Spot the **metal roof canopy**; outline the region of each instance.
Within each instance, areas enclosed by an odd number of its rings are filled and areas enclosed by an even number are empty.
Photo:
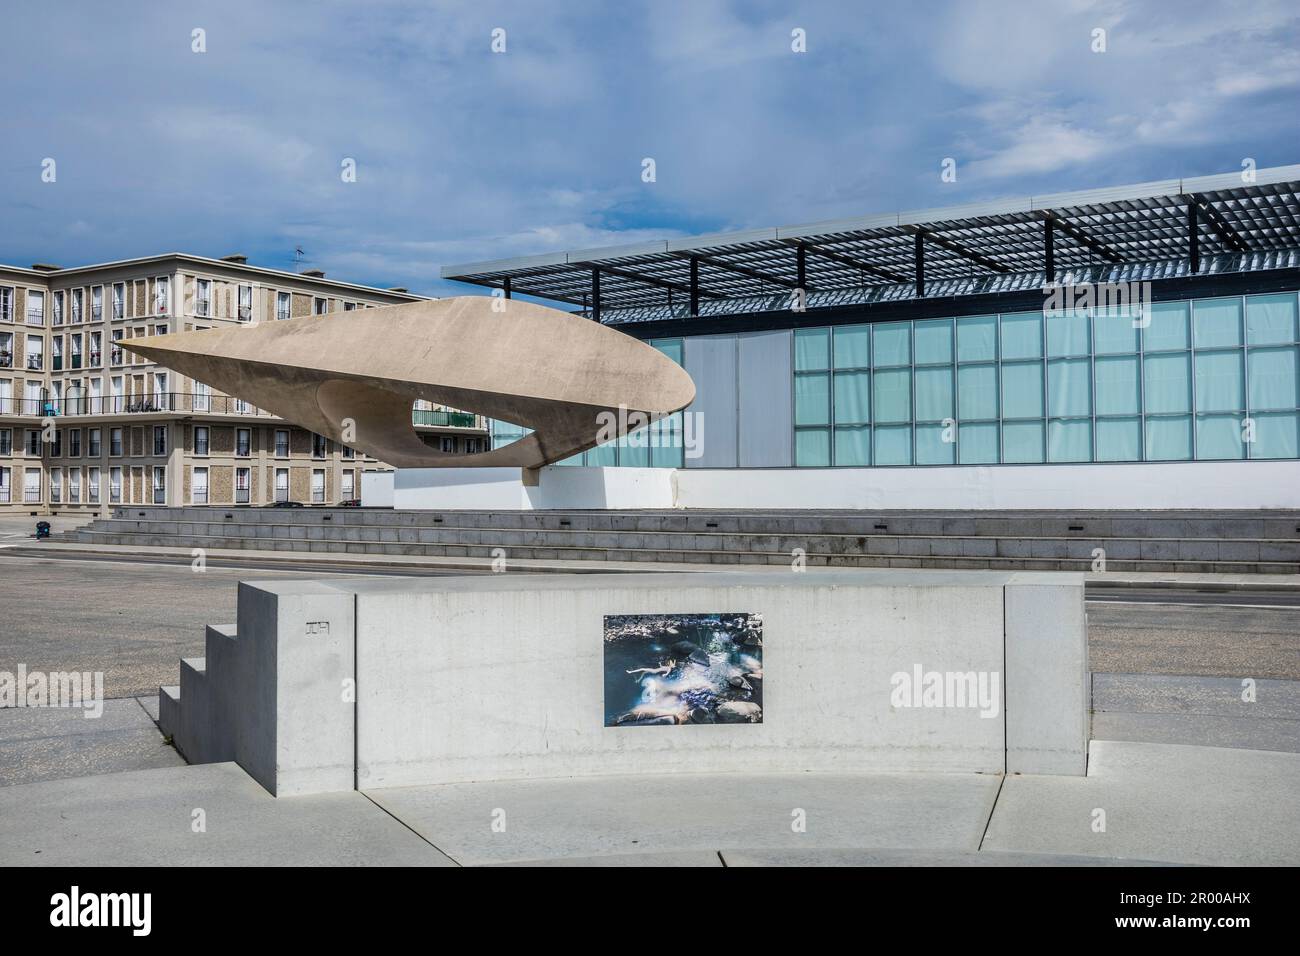
[[[1300,164],[1257,170],[1251,183],[1242,172],[805,224],[443,267],[441,277],[577,305],[599,319],[617,321],[617,313],[674,306],[699,315],[701,300],[755,299],[802,288],[809,294],[906,284],[909,296],[924,297],[926,283],[1034,274],[1039,282],[1055,281],[1060,274],[1099,265],[1133,265],[1183,260],[1191,274],[1201,271],[1201,260],[1235,254],[1243,269],[1266,253],[1300,249]]]

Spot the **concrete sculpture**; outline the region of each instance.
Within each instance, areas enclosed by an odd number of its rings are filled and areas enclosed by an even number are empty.
[[[615,435],[683,408],[694,399],[695,386],[683,368],[641,341],[584,318],[526,302],[479,297],[458,297],[243,326],[187,332],[120,343],[131,351],[398,467],[507,466],[535,469],[591,448]],[[472,454],[449,454],[427,447],[412,427],[412,404],[417,398],[528,427],[533,432],[503,448]]]

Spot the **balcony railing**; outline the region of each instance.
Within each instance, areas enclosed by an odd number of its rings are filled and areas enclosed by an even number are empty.
[[[13,357],[11,351],[0,351],[0,368],[12,368]]]
[[[0,486],[0,503],[9,503],[11,499],[11,494],[9,486]]]
[[[413,424],[418,425],[451,427],[474,428],[478,423],[478,416],[472,413],[444,410],[431,410],[415,409],[413,413]]]
[[[53,399],[0,398],[0,414],[63,417],[67,416],[178,413],[194,413],[270,417],[268,413],[261,412],[255,407],[235,398],[205,394],[167,392],[143,396],[108,396]]]
[[[43,355],[36,354],[34,355],[28,355],[27,358],[26,367],[30,370],[43,370]]]
[[[26,324],[33,325],[39,326],[44,324],[44,316],[43,309],[28,309],[26,313]]]
[[[235,503],[240,504],[245,504],[250,502],[250,492],[248,488],[236,488],[235,493]]]
[[[124,364],[124,350],[120,347],[113,347],[110,354],[111,358],[111,364],[116,365],[120,365]]]
[[[36,503],[41,501],[41,494],[39,490],[33,489],[24,489],[24,503]]]
[[[275,502],[283,502],[289,500],[289,493],[288,489],[282,488],[275,488]]]
[[[93,304],[90,310],[92,322],[98,322],[102,321],[103,311],[102,306],[94,306]]]
[[[166,492],[165,488],[154,487],[153,490],[153,504],[166,504]]]
[[[192,489],[192,503],[197,504],[208,504],[208,493],[207,489]]]

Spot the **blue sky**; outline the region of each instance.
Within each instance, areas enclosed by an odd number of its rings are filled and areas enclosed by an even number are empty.
[[[1247,156],[1262,167],[1300,162],[1300,7],[1292,2],[1138,2],[1070,0],[879,3],[657,2],[167,2],[95,2],[6,4],[5,136],[0,144],[0,262],[77,264],[178,250],[216,256],[243,251],[256,264],[292,269],[295,246],[333,277],[442,295],[477,291],[437,279],[440,264],[1124,183],[1238,170]],[[339,164],[349,156],[357,163],[357,182],[342,183]],[[941,182],[941,162],[956,159],[957,182]],[[206,30],[206,53],[192,52],[193,29]],[[795,28],[805,30],[807,53],[790,50]],[[641,181],[645,157],[656,160],[656,182]],[[45,158],[56,160],[56,182],[40,180]],[[1091,51],[1095,29],[1106,30],[1106,52]],[[506,51],[491,52],[495,28],[505,29]]]

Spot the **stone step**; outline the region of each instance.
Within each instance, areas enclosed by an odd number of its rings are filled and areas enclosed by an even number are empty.
[[[565,546],[506,546],[501,544],[463,545],[427,543],[358,542],[295,539],[132,534],[86,533],[78,541],[90,545],[110,545],[307,552],[318,554],[355,554],[491,558],[503,547],[508,558],[546,560],[639,561],[729,564],[789,564],[793,558],[789,550],[721,550],[701,548],[612,548]],[[993,553],[962,554],[952,539],[910,539],[906,547],[882,553],[883,545],[863,551],[824,552],[806,548],[804,556],[809,566],[986,568],[1036,570],[1091,570],[1093,541],[1041,542],[1026,548],[1020,541],[983,541],[977,550],[987,552],[991,543]],[[1287,574],[1300,572],[1300,563],[1292,554],[1262,554],[1254,560],[1221,552],[1219,547],[1239,542],[1198,542],[1194,550],[1168,547],[1126,554],[1122,543],[1107,546],[1107,569],[1119,571],[1166,571]]]
[[[180,701],[181,693],[179,685],[161,685],[159,689],[159,713],[158,722],[159,728],[164,737],[174,738],[180,723]]]

